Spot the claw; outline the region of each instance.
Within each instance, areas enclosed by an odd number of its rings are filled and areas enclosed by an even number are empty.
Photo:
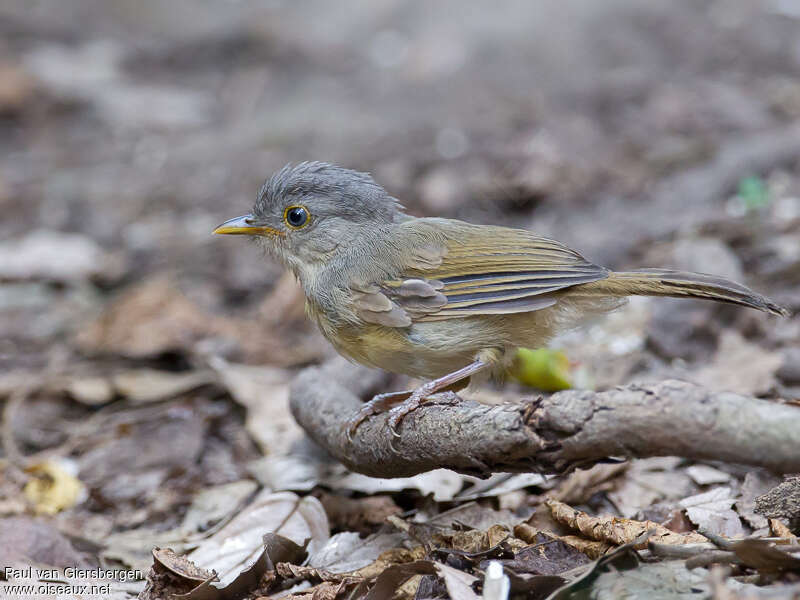
[[[390,431],[395,438],[401,437],[399,430],[403,420],[407,415],[421,406],[427,395],[426,390],[422,389],[416,391],[404,402],[391,410],[387,421],[387,425]]]
[[[348,422],[347,431],[347,442],[352,444],[354,436],[358,428],[364,421],[373,416],[385,412],[394,405],[410,397],[411,392],[395,392],[376,395],[361,408]]]

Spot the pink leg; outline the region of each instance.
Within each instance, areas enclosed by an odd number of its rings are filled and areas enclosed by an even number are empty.
[[[462,380],[467,378],[488,367],[489,363],[477,360],[463,368],[426,383],[418,388],[403,402],[389,411],[388,427],[394,436],[399,437],[398,429],[405,416],[419,407],[427,397]]]
[[[365,403],[362,407],[348,422],[348,440],[352,442],[352,437],[362,422],[372,416],[386,412],[399,403],[409,398],[414,392],[407,389],[407,391],[384,393],[375,395],[371,400]]]

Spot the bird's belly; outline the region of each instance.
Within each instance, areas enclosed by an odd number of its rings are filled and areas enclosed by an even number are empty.
[[[474,360],[479,353],[488,349],[505,350],[501,337],[488,330],[485,322],[471,328],[468,319],[457,320],[457,326],[451,321],[416,323],[408,328],[394,328],[368,324],[357,327],[339,329],[336,334],[328,337],[339,353],[356,362],[400,374],[429,379],[437,378],[465,366]]]

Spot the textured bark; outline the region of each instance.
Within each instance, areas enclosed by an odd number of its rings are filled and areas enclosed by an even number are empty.
[[[800,523],[800,477],[790,477],[779,485],[755,499],[755,512],[770,518],[780,518],[787,519],[793,529],[797,530]]]
[[[630,385],[603,392],[568,390],[544,397],[522,398],[519,403],[490,406],[459,398],[453,393],[439,394],[404,419],[397,439],[387,430],[385,413],[366,420],[349,443],[346,433],[347,421],[373,393],[380,391],[386,377],[375,371],[338,360],[302,371],[293,384],[289,403],[297,421],[315,441],[355,472],[379,477],[405,477],[439,467],[484,477],[494,472],[525,472],[560,473],[580,465],[588,465],[610,457],[642,457],[672,455],[701,460],[717,460],[763,467],[779,473],[800,472],[800,408],[731,393],[714,393],[693,384],[671,380],[649,385]]]

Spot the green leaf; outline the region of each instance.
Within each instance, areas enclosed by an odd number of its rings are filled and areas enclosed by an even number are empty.
[[[519,348],[509,372],[516,379],[526,385],[545,391],[556,391],[571,388],[570,364],[566,355],[561,351],[544,348],[537,349]]]
[[[768,189],[763,179],[756,176],[743,177],[739,182],[737,193],[747,211],[757,210],[766,206],[770,203],[771,197]]]

